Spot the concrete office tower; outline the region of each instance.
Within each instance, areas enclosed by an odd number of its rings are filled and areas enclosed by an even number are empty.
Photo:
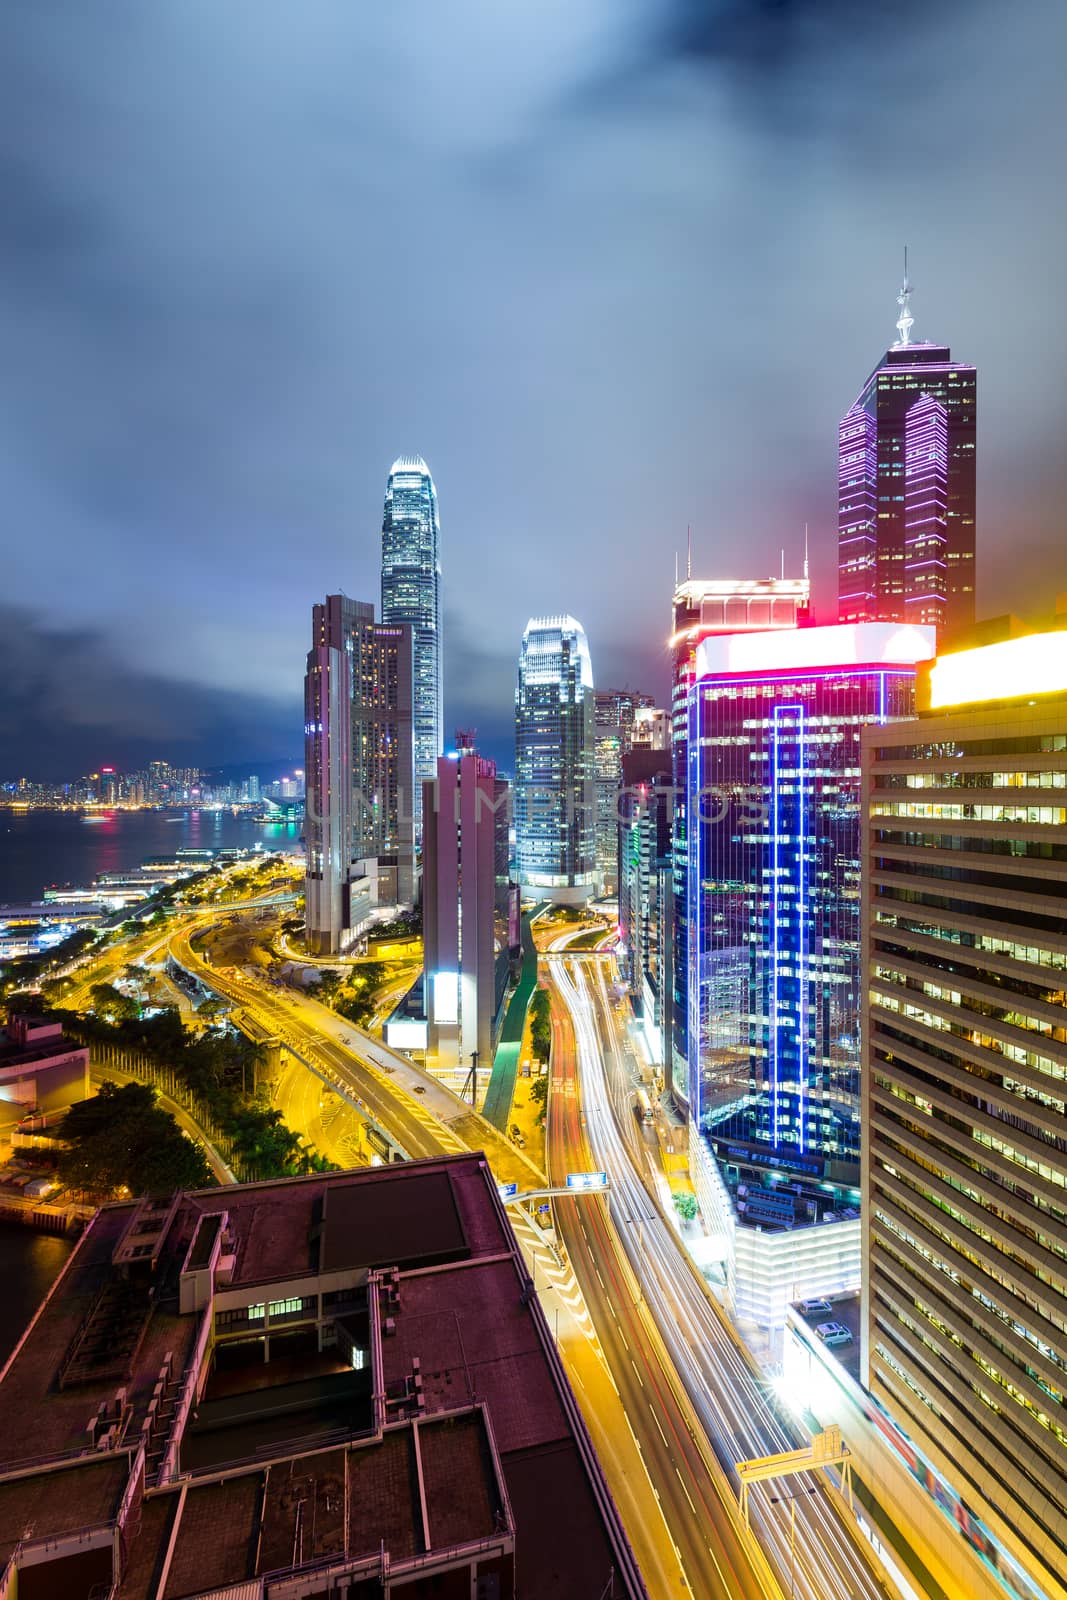
[[[437,760],[443,750],[443,720],[440,532],[436,490],[429,469],[420,456],[403,456],[394,461],[388,477],[382,528],[381,621],[388,625],[405,624],[411,628],[414,647],[414,745],[416,806],[421,805],[421,784],[435,777]]]
[[[907,1435],[901,1450],[923,1482],[936,1483],[947,1540],[960,1530],[1012,1595],[1067,1596],[1067,1201],[1067,612],[1033,635],[1005,625],[1000,641],[940,656],[919,682],[919,721],[868,730],[863,738],[865,1049],[863,1096],[865,1238],[863,1381]]]
[[[436,782],[423,786],[423,938],[429,1051],[437,1056],[437,1066],[469,1068],[475,1056],[485,1084],[491,1071],[499,1016],[509,976],[509,785],[497,776],[495,763],[465,748],[456,759],[439,759]]]
[[[934,630],[876,623],[717,636],[700,643],[689,701],[688,768],[684,801],[689,827],[687,867],[689,1097],[695,1177],[707,1220],[718,1233],[735,1313],[770,1327],[782,1325],[790,1299],[858,1287],[860,1263],[860,812],[860,739],[863,726],[913,715],[916,662],[934,654]]]
[[[911,340],[910,287],[906,279],[900,297],[899,337],[875,368],[839,429],[839,621],[887,620],[932,624],[941,637],[955,634],[973,624],[976,502],[976,368],[953,360],[948,346]]]
[[[313,641],[305,677],[305,834],[308,857],[306,884],[306,934],[312,951],[336,954],[366,922],[374,903],[412,905],[417,897],[412,729],[413,651],[410,627],[375,623],[372,605],[334,594],[313,608]]]
[[[669,644],[672,660],[671,742],[676,800],[671,854],[675,911],[675,929],[672,1094],[683,1111],[688,1107],[688,1016],[689,924],[686,912],[688,888],[687,853],[687,818],[684,800],[688,768],[688,703],[695,675],[697,648],[705,638],[728,633],[764,632],[783,628],[792,629],[808,621],[811,584],[805,574],[804,578],[740,580],[687,580],[676,587],[672,604],[672,626]]]
[[[641,711],[649,712],[655,703],[652,696],[627,690],[594,690],[594,756],[596,815],[596,861],[598,894],[614,897],[618,890],[618,851],[619,793],[622,782],[622,761],[633,745],[637,717]]]
[[[581,624],[568,615],[532,618],[527,625],[521,646],[516,693],[516,772],[515,817],[517,877],[526,898],[570,904],[586,902],[596,885],[593,678],[587,639]]]

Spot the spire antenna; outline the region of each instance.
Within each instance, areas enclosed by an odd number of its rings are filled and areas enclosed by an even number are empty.
[[[805,521],[804,530],[804,550],[803,573],[804,580],[808,582],[809,576],[809,532],[808,523]]]
[[[687,581],[691,580],[691,556],[692,552],[691,531],[691,524],[687,524]]]
[[[905,244],[904,251],[904,277],[900,292],[897,297],[897,303],[900,308],[900,315],[896,324],[899,335],[897,343],[898,347],[906,347],[910,342],[910,335],[914,320],[910,312],[910,297],[913,290],[908,274],[908,250]]]

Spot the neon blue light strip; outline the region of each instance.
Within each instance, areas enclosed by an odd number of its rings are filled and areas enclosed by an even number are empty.
[[[687,961],[688,971],[687,1011],[688,1015],[688,1060],[690,1109],[699,1129],[701,1108],[700,1045],[701,987],[700,983],[702,936],[701,897],[699,892],[703,846],[702,828],[696,807],[696,797],[699,791],[701,686],[695,682],[690,686],[688,705],[688,742],[686,756],[687,903],[686,916],[688,939]]]
[[[806,748],[804,707],[800,703],[774,706],[771,727],[772,836],[771,863],[771,977],[770,1038],[772,1093],[772,1145],[779,1149],[781,1078],[779,994],[783,954],[795,967],[797,983],[797,1058],[799,1149],[804,1152],[804,1100],[807,1053],[807,1013],[805,988],[807,967],[806,866],[807,800],[805,776]],[[797,850],[796,936],[793,951],[783,951],[782,933],[791,913],[788,898],[783,896],[781,882],[783,850],[780,780],[783,738],[788,738],[792,725],[782,723],[784,718],[795,719],[797,801],[794,836]]]

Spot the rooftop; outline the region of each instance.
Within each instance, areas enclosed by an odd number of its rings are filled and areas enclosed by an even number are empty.
[[[190,1193],[146,1220],[134,1204],[99,1211],[0,1377],[0,1567],[21,1540],[35,1592],[79,1596],[113,1580],[119,1600],[181,1600],[240,1583],[259,1598],[265,1574],[330,1567],[375,1582],[382,1571],[498,1571],[505,1600],[521,1567],[523,1591],[547,1599],[602,1593],[613,1569],[617,1594],[642,1595],[639,1577],[488,1168],[481,1156],[463,1155],[381,1169]],[[151,1222],[157,1235],[150,1260],[131,1255],[128,1242]]]

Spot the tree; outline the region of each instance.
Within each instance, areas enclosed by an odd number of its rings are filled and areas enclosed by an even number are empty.
[[[531,1082],[529,1092],[531,1101],[538,1107],[537,1120],[538,1125],[543,1125],[547,1110],[548,1086],[548,1073],[537,1075]]]
[[[531,1041],[534,1055],[538,1061],[547,1061],[550,1055],[552,1038],[551,1025],[551,1001],[549,993],[546,989],[539,987],[534,991],[531,1001]]]
[[[92,985],[90,990],[91,1009],[99,1015],[109,1019],[118,1020],[133,1019],[139,1015],[139,1008],[133,999],[123,994],[112,984],[104,982]]]
[[[674,1193],[673,1200],[676,1210],[683,1221],[690,1222],[696,1218],[698,1208],[696,1199],[692,1194],[686,1191],[679,1191]]]
[[[59,1170],[64,1179],[75,1188],[106,1197],[125,1187],[135,1194],[167,1195],[178,1189],[202,1187],[210,1180],[210,1171],[203,1150],[183,1135],[172,1117],[157,1104],[154,1088],[134,1082],[118,1086],[105,1082],[97,1095],[70,1108],[60,1131],[69,1146],[60,1157]]]

